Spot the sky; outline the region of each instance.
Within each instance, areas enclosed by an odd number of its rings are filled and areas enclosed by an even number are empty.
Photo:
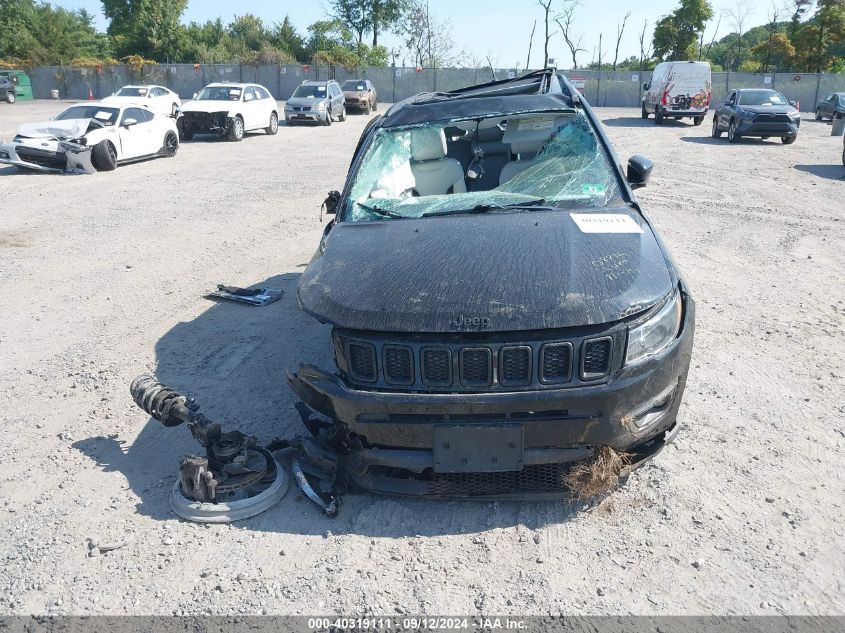
[[[439,19],[450,23],[455,47],[483,61],[489,54],[496,68],[523,68],[525,64],[532,25],[537,21],[530,67],[541,67],[543,60],[543,12],[536,0],[430,0],[430,10]],[[675,9],[678,0],[655,0],[645,3],[636,3],[629,0],[582,0],[575,14],[575,33],[584,33],[582,47],[588,50],[578,56],[579,66],[592,61],[602,33],[602,59],[606,62],[613,60],[617,29],[628,10],[632,11],[620,46],[619,60],[639,53],[639,37],[644,21],[648,20],[648,42],[655,21]],[[326,16],[328,4],[325,0],[298,1],[282,0],[247,0],[237,3],[221,0],[190,0],[182,21],[203,21],[220,17],[227,23],[235,14],[253,13],[269,24],[281,21],[287,14],[303,34],[309,24]],[[99,0],[52,0],[52,4],[72,9],[85,8],[98,17],[98,27],[104,30],[107,24]],[[550,41],[550,54],[560,68],[569,68],[571,58],[561,35],[557,33]],[[745,28],[765,23],[770,3],[763,0],[744,0],[751,11]],[[737,0],[710,0],[716,14],[726,14],[728,7],[736,5]],[[389,48],[403,48],[400,38],[386,34],[379,41]],[[718,38],[732,31],[730,17],[723,15]],[[705,42],[711,39],[717,17],[705,32]],[[564,0],[554,0],[557,7],[562,6]],[[398,64],[402,63],[404,53],[399,53]],[[412,58],[406,57],[407,65],[412,65]]]

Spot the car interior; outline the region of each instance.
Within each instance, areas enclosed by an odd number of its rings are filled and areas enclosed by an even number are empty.
[[[439,195],[496,189],[538,162],[537,155],[566,124],[575,121],[576,115],[568,113],[537,113],[452,122],[447,125],[435,124],[388,132],[395,147],[383,152],[386,163],[378,174],[369,174],[375,181],[367,197],[383,197],[394,198]],[[375,153],[385,148],[371,149],[371,160],[379,160]],[[361,173],[359,180],[367,178],[367,173]]]

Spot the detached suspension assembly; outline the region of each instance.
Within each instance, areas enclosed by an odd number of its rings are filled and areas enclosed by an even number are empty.
[[[265,490],[277,479],[277,464],[271,453],[266,449],[258,446],[254,436],[247,436],[237,431],[223,433],[221,426],[198,412],[199,406],[194,400],[165,386],[149,375],[142,375],[133,380],[130,387],[132,398],[140,408],[167,427],[174,427],[186,423],[192,435],[205,449],[205,456],[189,455],[183,459],[180,469],[181,492],[186,498],[203,503],[232,502],[251,498]]]

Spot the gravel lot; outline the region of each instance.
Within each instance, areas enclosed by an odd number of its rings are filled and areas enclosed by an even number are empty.
[[[330,365],[328,330],[298,311],[295,284],[321,236],[317,210],[327,190],[340,187],[366,117],[354,116],[330,128],[282,127],[277,137],[253,134],[240,143],[196,142],[185,144],[175,159],[158,159],[91,176],[31,175],[0,166],[0,306],[0,374],[4,454],[0,467],[0,612],[28,614],[315,613],[709,614],[845,614],[845,321],[844,188],[841,139],[830,138],[830,125],[806,119],[796,145],[750,139],[736,146],[709,138],[709,124],[641,122],[637,110],[607,109],[598,111],[622,159],[639,152],[656,160],[653,181],[638,194],[684,273],[699,305],[696,344],[678,441],[599,504],[427,502],[365,495],[347,496],[339,518],[328,520],[293,487],[279,505],[261,516],[229,526],[204,527],[175,519],[167,501],[181,455],[198,447],[185,428],[164,429],[132,405],[127,388],[134,375],[153,369],[162,380],[197,397],[207,415],[267,440],[302,431],[283,372],[304,360]],[[218,283],[278,286],[287,291],[282,301],[262,309],[212,302],[201,297]],[[9,140],[20,123],[49,118],[61,105],[24,102],[0,108],[0,139]],[[100,557],[88,557],[88,539],[129,544]]]

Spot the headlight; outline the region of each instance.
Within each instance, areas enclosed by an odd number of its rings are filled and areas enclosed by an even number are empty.
[[[682,314],[682,303],[678,292],[676,291],[672,298],[652,317],[644,323],[629,330],[625,364],[630,365],[659,354],[667,348],[676,337],[680,329]]]
[[[737,115],[744,118],[753,118],[755,114],[756,113],[746,110],[742,109],[738,109],[737,111]]]
[[[322,111],[326,109],[326,103],[322,101],[316,104],[316,108],[318,111]]]
[[[293,110],[293,106],[285,104],[285,110],[287,111],[291,111]]]

